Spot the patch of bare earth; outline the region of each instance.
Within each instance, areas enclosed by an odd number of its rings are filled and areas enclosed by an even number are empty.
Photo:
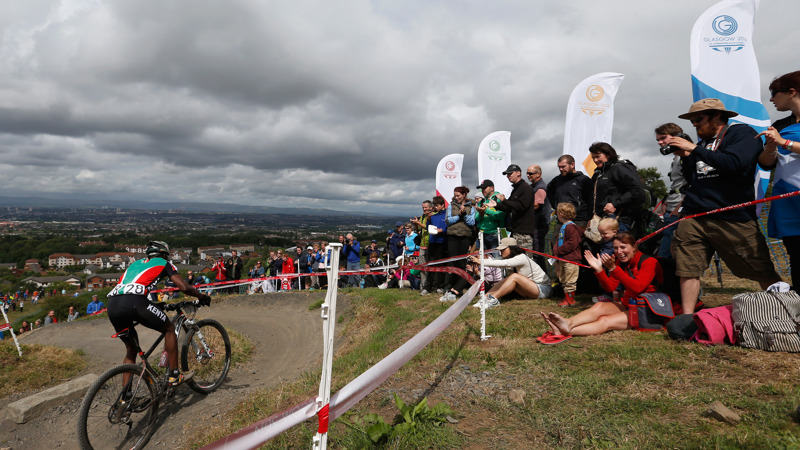
[[[156,431],[147,448],[185,448],[193,433],[205,433],[219,425],[223,415],[255,390],[276,385],[318,368],[322,354],[322,329],[319,309],[309,311],[308,306],[313,302],[324,299],[325,291],[226,297],[215,301],[210,308],[201,308],[197,318],[212,318],[250,339],[256,348],[250,360],[232,369],[223,387],[208,395],[201,395],[186,387],[180,389],[173,399],[160,409]],[[34,343],[83,349],[88,356],[89,366],[83,373],[99,374],[122,362],[125,347],[118,340],[110,338],[114,331],[108,320],[83,320],[47,326],[24,338],[23,343]],[[77,449],[76,425],[80,399],[48,410],[43,415],[24,424],[17,424],[9,420],[0,421],[0,446],[15,449]],[[147,345],[155,339],[156,334],[140,326],[139,331],[142,344]],[[31,393],[24,393],[0,400],[0,410],[8,404]],[[346,315],[346,305],[340,302],[338,312]]]

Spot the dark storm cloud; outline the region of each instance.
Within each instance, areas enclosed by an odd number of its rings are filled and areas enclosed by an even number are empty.
[[[38,0],[0,4],[0,26],[4,31],[0,55],[0,185],[8,193],[48,168],[47,182],[24,185],[34,193],[104,192],[127,198],[168,200],[166,195],[253,204],[297,203],[343,209],[417,211],[420,199],[431,197],[435,165],[445,154],[464,153],[464,183],[472,187],[477,180],[476,151],[482,137],[495,130],[511,130],[513,160],[521,165],[542,164],[546,180],[556,175],[555,161],[562,151],[566,101],[574,85],[594,72],[615,71],[626,75],[616,100],[613,145],[640,166],[668,167],[669,160],[657,154],[651,132],[656,125],[677,119],[690,102],[688,39],[694,19],[715,2],[683,0],[644,7],[640,2],[462,2],[343,2],[179,1],[167,2],[67,0]],[[795,68],[785,67],[787,50],[779,44],[800,37],[786,11],[794,4],[784,0],[761,3],[754,39],[763,80]],[[164,180],[170,181],[169,195],[163,189]]]

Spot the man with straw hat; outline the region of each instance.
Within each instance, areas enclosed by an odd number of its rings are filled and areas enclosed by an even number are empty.
[[[757,159],[764,147],[753,127],[740,123],[729,123],[729,119],[739,114],[728,110],[720,99],[706,98],[692,104],[688,112],[677,117],[689,120],[696,129],[699,141],[697,145],[679,137],[669,137],[669,145],[681,159],[683,174],[690,185],[678,214],[682,217],[755,200],[754,185]],[[755,205],[680,221],[673,239],[672,251],[676,261],[676,273],[680,278],[683,313],[694,313],[700,289],[699,279],[716,250],[734,275],[759,282],[763,290],[781,279],[775,271],[764,237],[758,228]]]

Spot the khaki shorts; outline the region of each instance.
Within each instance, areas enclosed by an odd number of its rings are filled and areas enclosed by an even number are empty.
[[[761,282],[776,281],[780,279],[774,268],[766,242],[755,221],[736,222],[704,217],[682,220],[677,227],[671,247],[676,263],[676,275],[683,277],[700,277],[708,266],[715,250],[735,276]]]

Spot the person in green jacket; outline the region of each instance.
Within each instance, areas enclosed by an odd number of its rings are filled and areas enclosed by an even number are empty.
[[[494,207],[489,207],[487,204],[493,200],[497,203],[499,201],[494,190],[494,184],[491,180],[485,179],[477,188],[482,190],[484,198],[482,199],[476,197],[475,216],[475,221],[478,228],[484,235],[484,250],[495,249],[499,245],[498,228],[504,228],[506,221],[506,212],[496,210]],[[479,242],[476,242],[475,247],[479,246]]]

